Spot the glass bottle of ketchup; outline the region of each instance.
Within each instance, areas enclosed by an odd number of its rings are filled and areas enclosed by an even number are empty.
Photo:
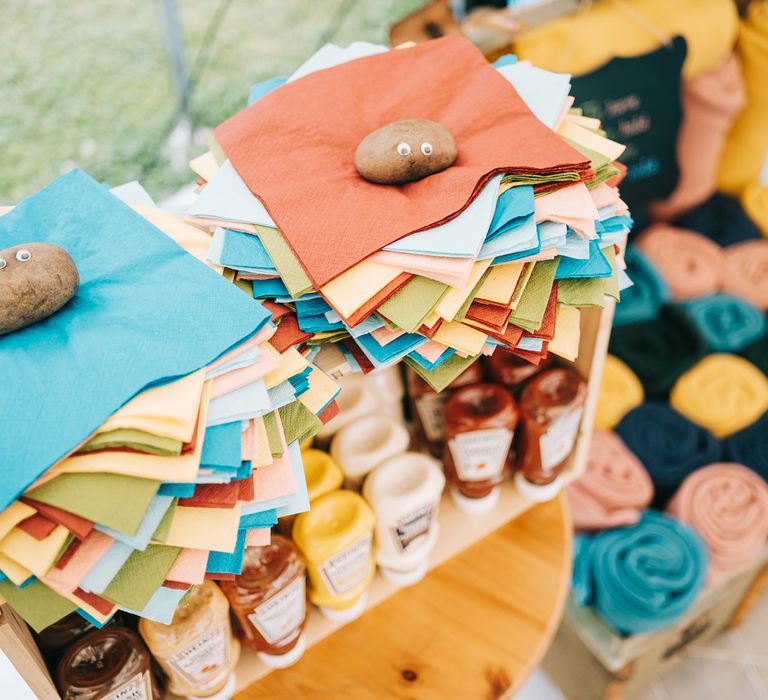
[[[539,502],[550,500],[558,494],[561,488],[560,475],[573,449],[581,423],[586,393],[586,382],[574,369],[564,367],[546,370],[529,381],[522,392],[520,401],[521,419],[521,437],[518,458],[518,471],[515,475],[515,484],[522,495],[529,500]]]
[[[303,633],[308,614],[305,579],[306,564],[298,549],[290,539],[279,535],[272,535],[271,545],[246,548],[242,572],[232,581],[221,581],[220,585],[228,599],[239,628],[239,637],[245,646],[258,652],[260,659],[266,664],[276,668],[287,667],[299,660],[305,651],[306,643]]]
[[[452,395],[445,406],[445,435],[446,441],[443,458],[446,477],[451,487],[451,496],[458,507],[468,512],[484,512],[493,508],[499,496],[501,483],[508,475],[510,468],[510,450],[518,419],[518,410],[512,394],[501,386],[485,383],[462,387]]]
[[[90,632],[74,643],[63,656],[56,670],[56,683],[63,700],[122,700],[127,697],[133,700],[158,700],[163,697],[151,668],[149,652],[140,637],[131,630],[114,626]]]

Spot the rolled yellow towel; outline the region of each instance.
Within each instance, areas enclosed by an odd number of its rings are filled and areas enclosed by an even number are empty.
[[[755,182],[746,187],[741,196],[741,203],[746,213],[762,232],[763,236],[768,237],[768,185],[759,182]],[[764,127],[767,134],[768,128]]]
[[[637,247],[656,268],[667,284],[674,300],[685,300],[712,295],[720,289],[723,271],[723,255],[720,246],[704,236],[693,231],[673,227],[666,224],[655,224],[647,229],[636,241]]]
[[[768,310],[768,241],[758,240],[739,243],[724,249],[724,262],[723,289],[727,292],[751,303],[764,311]]]
[[[768,379],[756,366],[739,356],[723,353],[706,356],[678,379],[671,392],[670,403],[674,408],[695,423],[711,431],[715,436],[722,438],[746,427],[758,419],[768,408]]]
[[[718,181],[721,190],[735,194],[741,192],[747,185],[758,180],[768,152],[768,54],[768,0],[750,2],[746,17],[740,24],[737,53],[741,61],[747,97],[747,105],[736,120],[727,138],[718,170]]]
[[[601,381],[595,417],[595,431],[605,431],[613,429],[620,421],[626,413],[643,402],[644,398],[644,392],[641,382],[628,365],[615,356],[608,354],[605,359]]]

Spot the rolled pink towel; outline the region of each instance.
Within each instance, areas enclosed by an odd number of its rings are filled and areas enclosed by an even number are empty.
[[[760,476],[745,466],[734,463],[716,463],[697,470],[686,478],[667,507],[668,513],[691,526],[700,534],[710,553],[709,582],[731,573],[749,567],[760,554],[768,537],[768,485]]]
[[[768,240],[755,240],[736,244],[724,249],[724,266],[723,287],[725,291],[748,301],[764,311],[768,311]]]
[[[642,511],[651,502],[654,490],[652,482],[645,469],[616,433],[596,431],[593,436],[585,473],[566,489],[575,529],[579,531],[601,530],[614,527],[634,524],[639,521]]]

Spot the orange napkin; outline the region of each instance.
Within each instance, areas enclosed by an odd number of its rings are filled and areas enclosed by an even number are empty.
[[[586,180],[591,172],[588,162],[534,116],[511,85],[467,39],[452,36],[411,47],[362,58],[303,77],[272,92],[219,126],[213,135],[251,191],[261,199],[315,286],[322,285],[378,250],[408,234],[443,223],[459,214],[493,175],[501,172],[551,174],[575,170]],[[455,165],[442,172],[403,186],[383,186],[365,181],[354,168],[354,152],[362,139],[376,129],[394,121],[415,118],[428,119],[441,123],[456,139],[459,155]]]

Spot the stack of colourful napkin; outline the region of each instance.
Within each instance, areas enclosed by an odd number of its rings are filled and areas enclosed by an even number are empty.
[[[578,352],[580,306],[600,306],[629,284],[618,248],[632,222],[615,186],[621,175],[614,162],[624,148],[603,136],[599,122],[571,110],[570,78],[505,56],[492,66],[465,38],[449,37],[398,51],[364,43],[323,47],[289,78],[276,78],[252,87],[249,106],[213,131],[211,151],[191,163],[202,187],[187,219],[214,232],[208,260],[236,271],[238,282],[268,306],[278,327],[273,341],[281,348],[295,347],[329,371],[372,371],[403,361],[439,391],[482,355],[509,351],[538,364],[550,351],[572,360]],[[357,144],[372,131],[394,121],[415,117],[437,121],[454,135],[459,153],[455,166],[406,185],[379,185],[364,180],[354,167]]]
[[[79,171],[72,171],[0,218],[0,246],[37,242],[55,243],[72,255],[81,279],[75,297],[62,309],[42,322],[0,337],[0,366],[6,378],[0,399],[2,471],[0,482],[0,593],[37,631],[75,610],[100,627],[119,609],[167,623],[189,587],[206,579],[228,579],[240,573],[245,545],[267,544],[276,518],[309,509],[299,445],[333,416],[338,385],[292,347],[281,352],[271,343],[276,331],[271,312],[225,278],[223,268],[204,263],[212,236],[157,208],[136,182],[110,191]]]

